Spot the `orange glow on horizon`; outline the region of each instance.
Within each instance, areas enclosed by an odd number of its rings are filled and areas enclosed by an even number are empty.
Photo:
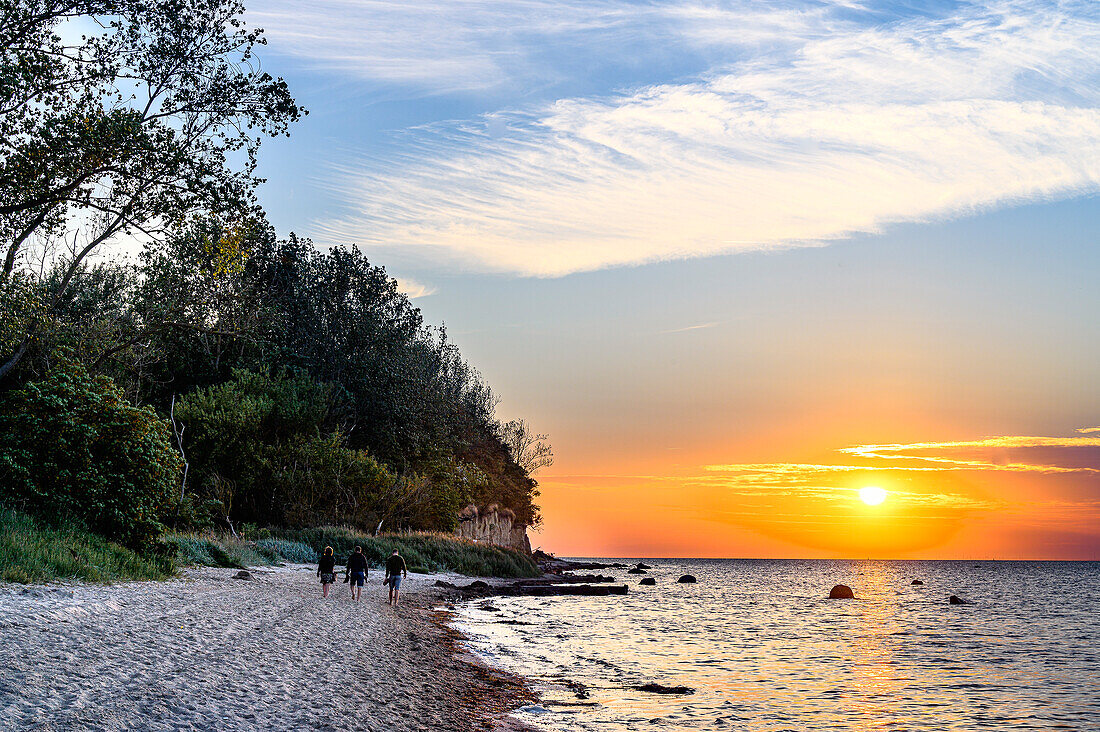
[[[1092,435],[1067,438],[1002,438],[961,443],[921,443],[919,460],[850,449],[834,450],[831,457],[803,463],[716,463],[688,467],[679,463],[649,474],[548,475],[541,479],[544,530],[532,535],[532,544],[563,556],[652,557],[923,558],[1100,559],[1100,501],[1090,499],[1100,472],[1100,453]]]

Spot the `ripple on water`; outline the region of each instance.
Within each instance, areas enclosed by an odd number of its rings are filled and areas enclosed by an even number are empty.
[[[545,730],[668,730],[734,727],[761,731],[863,729],[941,730],[945,728],[1032,729],[1087,728],[1100,718],[1100,625],[1094,621],[1095,598],[1100,590],[1100,563],[1020,563],[779,561],[763,560],[646,560],[659,583],[616,598],[503,598],[495,602],[501,613],[485,613],[470,605],[462,610],[463,625],[488,660],[537,679],[544,692],[541,711],[519,714],[526,721]],[[650,694],[628,688],[650,682],[696,689],[689,698]],[[854,587],[858,601],[831,601],[823,596],[838,582]],[[973,605],[949,606],[946,598],[953,593],[976,601]],[[576,686],[583,686],[593,706],[577,707]],[[677,585],[673,580],[685,572],[699,577],[696,585]],[[919,575],[924,586],[909,585]]]

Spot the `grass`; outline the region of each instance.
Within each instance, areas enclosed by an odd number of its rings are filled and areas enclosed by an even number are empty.
[[[333,547],[339,563],[357,546],[362,546],[370,564],[379,567],[396,547],[404,557],[410,572],[452,571],[472,576],[531,577],[540,574],[535,564],[522,552],[460,539],[447,534],[424,532],[371,536],[345,526],[273,531],[271,536],[254,542],[211,534],[169,534],[160,539],[160,549],[153,555],[140,554],[93,534],[69,527],[52,528],[14,511],[0,511],[0,582],[37,583],[61,580],[79,580],[98,584],[134,580],[163,580],[175,575],[178,565],[198,565],[239,568],[275,564],[282,561],[313,563],[326,545]]]
[[[175,563],[168,557],[142,555],[96,535],[73,528],[46,526],[16,511],[4,510],[0,512],[0,581],[22,583],[39,583],[61,580],[78,580],[96,583],[111,583],[121,581],[166,579],[175,573]]]
[[[332,546],[339,563],[357,546],[362,546],[369,562],[374,566],[380,566],[395,547],[402,554],[410,571],[425,572],[448,570],[471,576],[532,577],[540,573],[536,565],[522,552],[457,538],[448,534],[428,532],[385,534],[375,537],[347,527],[321,527],[307,529],[274,531],[279,537],[310,546],[317,555],[327,546]]]

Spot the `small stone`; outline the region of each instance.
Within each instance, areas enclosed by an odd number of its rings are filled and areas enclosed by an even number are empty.
[[[922,580],[917,579],[913,579],[915,580],[912,580],[911,585],[918,586],[920,586],[924,584]]]
[[[949,596],[949,603],[953,605],[957,605],[968,604],[966,601],[955,595]]]
[[[686,574],[677,579],[678,583],[696,583],[697,579],[692,575]]]
[[[249,580],[253,579],[253,578],[250,572],[246,570],[239,570],[234,576],[235,579],[242,579]]]
[[[854,599],[854,593],[850,587],[845,585],[836,585],[830,590],[829,597],[831,599]]]

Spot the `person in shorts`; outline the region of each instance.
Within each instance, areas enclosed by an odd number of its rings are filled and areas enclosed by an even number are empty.
[[[402,579],[407,576],[407,569],[404,559],[399,554],[398,549],[394,549],[391,556],[385,562],[386,577],[384,581],[389,585],[389,604],[394,606],[398,605]]]
[[[361,546],[356,546],[353,552],[348,558],[346,565],[346,570],[349,576],[349,586],[352,598],[358,602],[360,599],[363,586],[365,585],[368,573],[367,562]]]
[[[327,599],[332,584],[336,582],[335,561],[332,546],[324,548],[323,554],[318,561],[318,565],[317,574],[321,581],[323,597]]]

